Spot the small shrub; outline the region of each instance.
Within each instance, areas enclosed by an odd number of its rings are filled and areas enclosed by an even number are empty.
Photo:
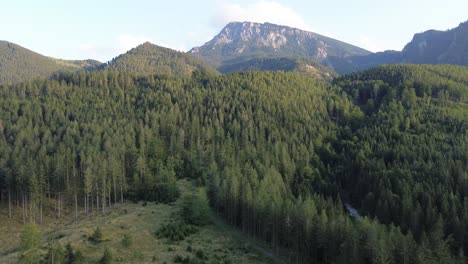
[[[41,238],[41,234],[39,229],[37,225],[33,224],[28,224],[24,225],[23,230],[21,234],[20,248],[24,251],[25,251],[38,246],[40,242]]]
[[[65,259],[67,264],[70,263],[68,264],[74,263],[75,256],[75,252],[74,254],[73,249],[70,243],[68,243],[65,247]]]
[[[89,238],[90,241],[94,243],[98,243],[102,242],[103,235],[101,230],[100,227],[97,227],[94,232]]]
[[[133,259],[133,261],[140,260],[137,262],[141,262],[144,258],[144,256],[142,252],[140,251],[133,251],[132,257]]]
[[[196,195],[189,195],[185,197],[183,201],[181,214],[183,218],[186,223],[195,225],[202,226],[209,223],[209,201],[206,192],[204,188],[200,188]]]
[[[18,264],[39,264],[40,262],[41,257],[40,254],[37,249],[33,249],[29,250],[20,254],[18,258]]]
[[[48,251],[45,257],[45,263],[64,263],[66,259],[65,256],[65,251],[61,245],[57,243],[55,243],[49,247]]]
[[[111,251],[107,248],[106,248],[103,254],[103,256],[100,261],[100,264],[110,264],[112,263],[112,259],[113,259]]]
[[[171,241],[179,241],[183,240],[188,236],[197,232],[198,230],[195,226],[182,223],[178,222],[180,223],[171,223],[161,226],[155,233],[158,238],[165,238]]]
[[[84,259],[82,252],[80,250],[76,250],[74,254],[74,258],[72,263],[76,264],[84,262],[83,261],[83,257]]]
[[[205,259],[206,257],[203,251],[201,250],[197,250],[195,254],[196,257],[200,259]]]
[[[122,240],[122,244],[125,248],[129,248],[133,243],[133,241],[132,236],[128,234],[124,234],[124,236]]]
[[[175,264],[176,263],[185,264],[203,264],[207,263],[202,259],[198,258],[192,258],[188,256],[186,257],[181,257],[180,255],[176,255],[174,259]]]
[[[174,258],[174,262],[177,263],[183,263],[184,258],[182,256],[178,255],[177,254]]]

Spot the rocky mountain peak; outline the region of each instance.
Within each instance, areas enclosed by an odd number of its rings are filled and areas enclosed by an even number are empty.
[[[239,56],[246,57],[264,56],[269,57],[301,57],[317,61],[325,61],[330,56],[345,57],[355,55],[365,55],[370,53],[370,52],[343,42],[326,37],[315,33],[302,30],[296,28],[268,23],[259,23],[244,21],[246,22],[232,22],[228,24],[211,40],[200,47],[193,48],[190,53],[203,59],[213,66],[218,68],[225,60],[229,60]]]

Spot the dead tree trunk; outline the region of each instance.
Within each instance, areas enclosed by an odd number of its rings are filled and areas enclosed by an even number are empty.
[[[26,219],[25,210],[25,206],[24,193],[23,195],[22,204],[23,220],[23,224],[26,224]]]
[[[9,187],[8,192],[8,204],[9,216],[10,220],[12,218],[11,207],[11,192]]]
[[[78,217],[78,206],[77,208],[78,204],[78,200],[76,192],[74,196],[75,200],[75,219],[79,218]]]

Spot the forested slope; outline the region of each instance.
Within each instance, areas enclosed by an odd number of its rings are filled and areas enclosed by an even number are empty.
[[[398,224],[405,231],[411,230],[416,238],[432,248],[440,246],[441,237],[430,239],[435,235],[450,235],[450,242],[446,245],[456,249],[464,248],[467,253],[468,221],[468,104],[468,68],[454,66],[408,66],[385,66],[346,76],[336,80],[336,84],[342,87],[361,108],[366,115],[360,124],[343,131],[337,146],[345,150],[343,165],[338,182],[349,195],[351,200],[366,214],[377,217],[381,222]]]
[[[229,61],[227,61],[217,69],[222,73],[229,73],[245,71],[290,71],[311,76],[317,79],[330,81],[337,75],[334,71],[324,66],[319,63],[304,59],[281,57],[259,57],[255,58],[240,58]]]
[[[102,63],[92,60],[77,60],[73,61],[69,60],[60,60],[44,56],[24,48],[16,44],[4,41],[0,41],[0,84],[21,82],[41,77],[42,78],[46,78],[59,71],[76,71],[95,67]]]
[[[232,224],[253,236],[268,241],[275,250],[282,247],[296,253],[299,261],[328,263],[461,263],[464,252],[468,214],[467,183],[467,137],[466,68],[408,66],[381,68],[340,78],[332,85],[293,73],[252,72],[210,77],[172,78],[108,71],[58,75],[51,80],[0,87],[0,184],[3,206],[22,207],[24,221],[40,222],[42,203],[50,198],[60,206],[79,206],[82,212],[93,210],[106,211],[108,206],[125,199],[139,199],[169,202],[179,197],[175,178],[188,177],[207,187],[212,207]],[[371,217],[351,218],[345,211],[341,201],[349,202]]]
[[[159,46],[146,42],[113,59],[102,67],[104,69],[109,70],[130,72],[134,74],[143,74],[141,75],[155,74],[160,76],[173,77],[191,77],[194,72],[202,72],[206,74],[215,75],[218,73],[212,68],[199,59],[192,56],[192,55]]]

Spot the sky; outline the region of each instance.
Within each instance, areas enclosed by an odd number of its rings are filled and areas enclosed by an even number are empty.
[[[146,41],[162,46],[182,51],[187,51],[194,47],[202,45],[216,35],[228,22],[237,21],[267,22],[295,27],[328,36],[376,52],[390,49],[401,50],[412,38],[415,33],[431,29],[445,30],[456,27],[460,23],[468,20],[468,0],[462,0],[314,0],[170,0],[47,0],[43,1],[31,0],[0,0],[0,39],[12,42],[47,56],[66,59],[95,59],[105,62]]]

